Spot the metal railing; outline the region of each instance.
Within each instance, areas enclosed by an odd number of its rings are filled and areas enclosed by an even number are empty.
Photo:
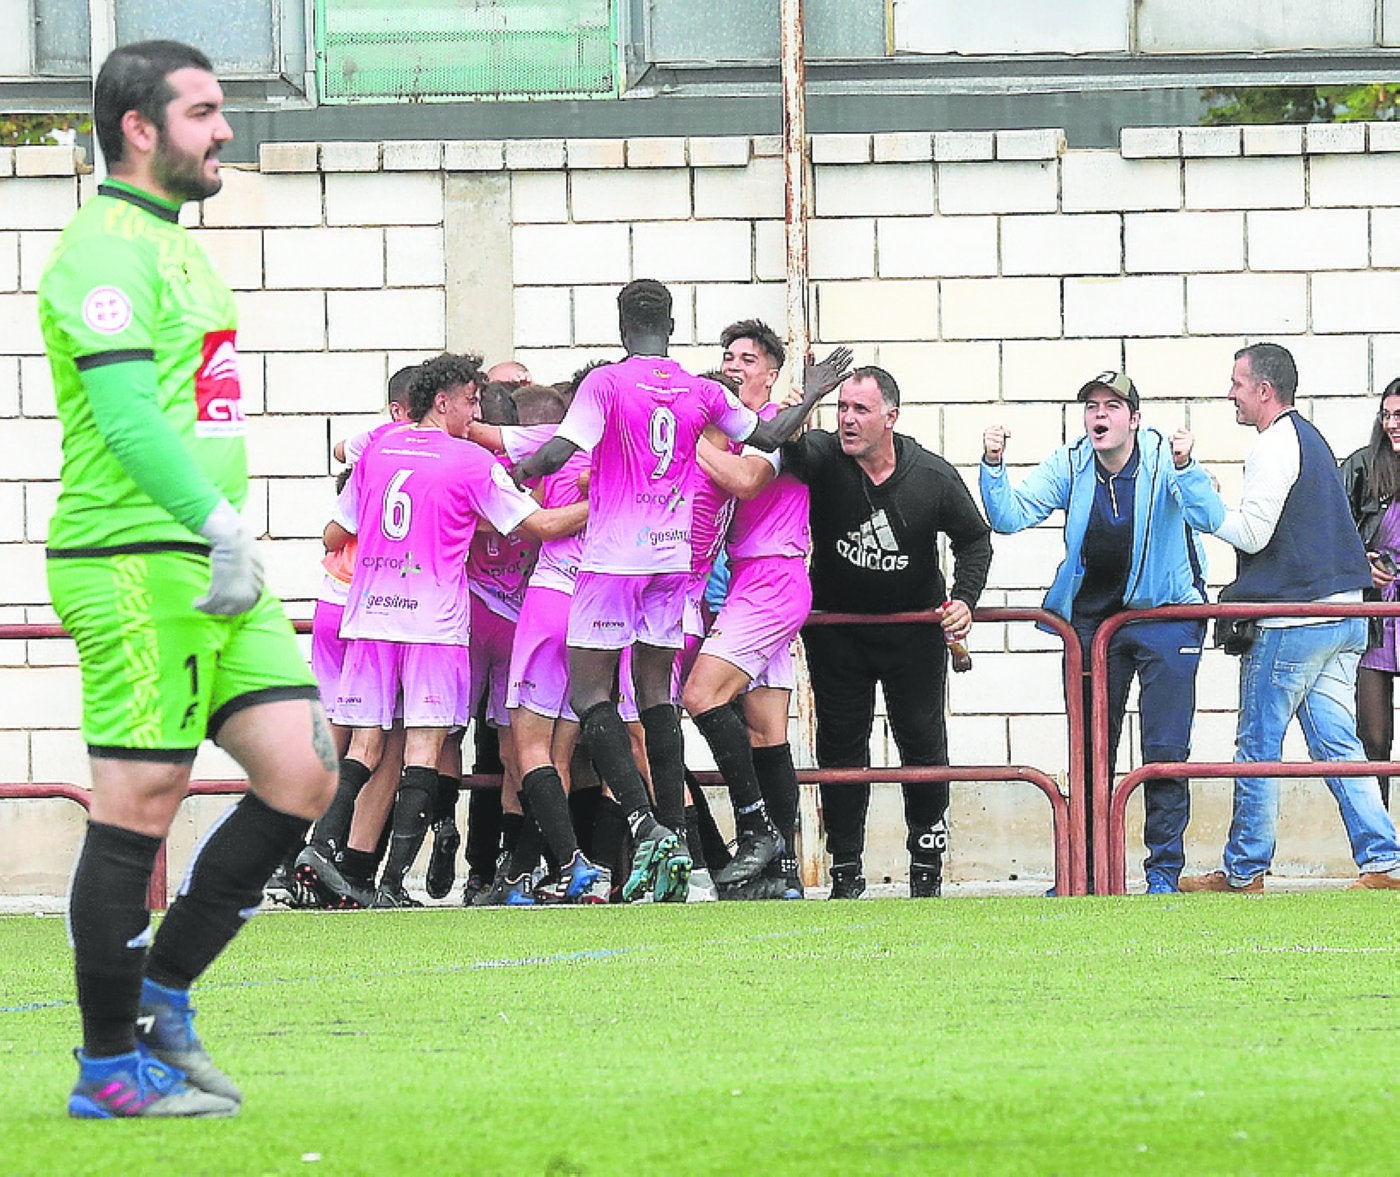
[[[1089,721],[1092,744],[1091,775],[1094,821],[1090,835],[1093,840],[1094,889],[1098,894],[1126,894],[1126,807],[1129,796],[1146,780],[1167,777],[1231,778],[1248,777],[1342,777],[1376,775],[1400,775],[1400,762],[1348,762],[1326,761],[1288,762],[1160,762],[1143,765],[1113,784],[1109,774],[1107,650],[1113,635],[1124,626],[1139,620],[1207,620],[1215,618],[1312,617],[1335,619],[1350,617],[1400,617],[1400,603],[1367,602],[1348,604],[1329,603],[1267,604],[1220,603],[1166,606],[1142,610],[1127,610],[1107,618],[1097,630],[1090,654],[1091,714]]]
[[[1077,835],[1084,829],[1084,789],[1082,693],[1078,687],[1082,671],[1082,658],[1075,632],[1062,618],[1038,608],[994,607],[976,610],[977,622],[1031,621],[1045,626],[1061,638],[1064,648],[1069,778],[1068,800],[1053,776],[1029,765],[892,766],[869,768],[806,768],[798,770],[798,783],[927,783],[939,781],[1023,781],[1038,789],[1050,805],[1056,893],[1062,895],[1084,894],[1087,888],[1083,837]],[[0,799],[67,799],[88,808],[90,791],[68,782],[23,782],[0,785]],[[882,615],[813,613],[807,624],[936,624],[940,615],[936,610]],[[57,624],[0,624],[0,640],[56,639],[69,637],[66,630]],[[246,791],[246,780],[196,781],[190,783],[188,796],[236,796]],[[167,857],[163,844],[152,877],[148,899],[152,909],[164,909],[168,896]],[[500,785],[500,777],[466,774],[461,782],[467,788]],[[723,784],[719,773],[696,773],[703,784]],[[310,633],[310,620],[293,622],[298,633]]]

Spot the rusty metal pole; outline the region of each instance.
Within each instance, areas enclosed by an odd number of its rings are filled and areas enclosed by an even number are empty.
[[[786,293],[788,353],[791,379],[799,386],[810,346],[807,224],[811,209],[811,189],[805,114],[805,54],[803,0],[780,0],[782,112],[785,185]],[[806,786],[801,789],[798,819],[800,870],[805,885],[815,885],[822,876],[823,856],[820,815],[815,786]],[[815,735],[814,708],[809,679],[799,647],[799,665],[804,672],[798,678],[796,758],[800,765],[815,765]]]
[[[805,61],[803,7],[802,0],[781,0],[781,54],[785,188],[785,209],[788,342],[796,379],[800,382],[802,366],[811,347],[808,311],[808,258],[807,225],[811,204],[805,112]]]

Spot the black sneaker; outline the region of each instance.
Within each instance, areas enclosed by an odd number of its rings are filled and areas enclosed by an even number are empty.
[[[374,887],[356,881],[343,874],[324,849],[311,843],[302,850],[297,859],[295,871],[296,878],[312,890],[319,898],[325,907],[335,909],[352,909],[367,908],[373,905],[375,898]]]
[[[464,904],[486,907],[503,905],[509,884],[507,867],[508,857],[503,855],[497,867],[494,877],[489,885],[480,888],[468,898],[464,892]]]
[[[460,833],[454,819],[450,815],[433,824],[433,844],[425,877],[426,892],[432,899],[441,899],[449,894],[455,882],[455,857],[461,843]]]
[[[469,874],[464,886],[462,897],[462,906],[471,906],[478,895],[488,888],[490,882],[479,874],[474,872]]]
[[[370,905],[376,910],[402,908],[422,908],[424,904],[409,894],[402,885],[394,887],[381,884]]]
[[[781,854],[783,843],[776,830],[770,826],[756,833],[741,834],[732,861],[712,876],[717,886],[728,887],[747,882],[760,876],[766,866]]]
[[[785,898],[786,884],[785,879],[772,877],[762,873],[758,877],[739,884],[718,887],[718,898],[723,901],[744,901],[779,900]]]
[[[857,871],[838,870],[833,869],[831,873],[832,885],[829,898],[834,900],[859,898],[866,891],[866,878]]]
[[[915,865],[910,868],[910,897],[916,899],[941,897],[941,869]]]

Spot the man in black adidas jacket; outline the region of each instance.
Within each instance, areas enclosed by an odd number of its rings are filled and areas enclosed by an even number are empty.
[[[895,430],[901,394],[893,376],[879,367],[856,369],[840,388],[837,432],[814,430],[782,447],[783,467],[811,487],[813,609],[876,615],[944,607],[942,625],[814,625],[803,632],[815,703],[817,756],[820,767],[868,767],[877,681],[883,689],[890,726],[905,766],[948,764],[945,718],[947,641],[963,639],[971,628],[973,609],[985,585],[992,556],[990,530],[965,485],[949,463]],[[940,894],[949,790],[946,783],[903,786],[912,897],[932,897]],[[821,794],[832,864],[832,898],[854,898],[863,892],[862,858],[869,786],[822,784]],[[949,591],[938,560],[938,533],[948,534],[953,554],[953,586]]]

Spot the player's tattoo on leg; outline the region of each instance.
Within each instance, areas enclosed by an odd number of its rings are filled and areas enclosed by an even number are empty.
[[[328,722],[319,703],[312,700],[310,705],[312,712],[312,732],[313,746],[324,768],[330,771],[335,771],[339,764]]]

